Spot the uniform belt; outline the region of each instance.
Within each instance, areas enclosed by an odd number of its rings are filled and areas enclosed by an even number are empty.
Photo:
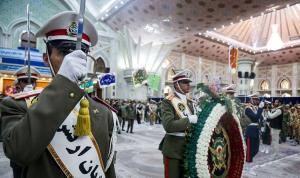
[[[171,133],[165,133],[168,135],[176,136],[181,137],[185,137],[185,133],[181,132],[175,132]]]
[[[248,125],[254,126],[258,126],[260,124],[256,123],[252,123]]]

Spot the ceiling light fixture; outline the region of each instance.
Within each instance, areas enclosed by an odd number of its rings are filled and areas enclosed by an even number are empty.
[[[268,42],[267,43],[267,49],[269,50],[273,50],[273,51],[283,48],[284,44],[281,38],[278,33],[277,28],[278,30],[278,26],[277,24],[273,24],[272,27],[272,33]]]
[[[159,28],[160,27],[156,24],[151,24],[153,25],[146,24],[146,27],[145,25],[144,30],[148,32],[148,33],[159,34],[160,33]]]

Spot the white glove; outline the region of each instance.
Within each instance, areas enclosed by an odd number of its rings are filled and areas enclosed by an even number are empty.
[[[194,124],[197,123],[198,118],[197,115],[189,115],[188,118],[191,124],[192,123]]]
[[[261,108],[263,108],[265,104],[262,100],[261,102],[260,102],[258,107]]]
[[[65,56],[58,72],[58,74],[59,74],[67,78],[73,82],[76,83],[79,81],[83,80],[87,74],[87,58],[85,53],[84,52],[80,50],[76,50]]]
[[[33,90],[33,86],[30,84],[28,85],[26,85],[23,90],[23,92],[28,92]]]

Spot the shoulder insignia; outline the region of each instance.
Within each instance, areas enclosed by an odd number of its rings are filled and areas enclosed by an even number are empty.
[[[93,109],[94,114],[100,113],[98,112],[100,111],[96,108],[97,109]]]
[[[168,100],[172,100],[175,96],[176,95],[169,95],[165,98]]]
[[[30,98],[28,97],[38,96],[42,91],[42,89],[38,89],[40,90],[34,90],[26,92],[22,92],[11,95],[11,97],[18,100],[19,99]]]
[[[31,101],[31,105],[38,102],[39,97],[37,96],[35,96]]]

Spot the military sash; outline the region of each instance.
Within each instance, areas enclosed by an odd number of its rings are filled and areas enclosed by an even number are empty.
[[[92,133],[88,136],[77,137],[73,135],[74,131],[74,126],[76,125],[77,117],[80,105],[79,106],[79,101],[73,110],[57,130],[51,142],[47,147],[49,151],[61,169],[68,178],[105,178],[104,170],[104,166],[100,150],[96,141]]]
[[[105,171],[107,171],[109,168],[113,160],[115,151],[116,151],[115,147],[117,140],[117,134],[116,136],[117,130],[117,125],[119,125],[118,122],[118,118],[117,114],[113,111],[110,112],[112,112],[114,125],[112,135],[110,142],[110,146],[107,163],[105,167]]]
[[[192,115],[192,113],[189,108],[186,102],[184,102],[179,98],[173,95],[172,95],[167,98],[167,100],[168,98],[171,102],[173,106],[174,107],[176,112],[180,118],[186,118],[190,115]]]
[[[16,100],[21,99],[32,97],[34,97],[38,95],[42,92],[42,89],[38,89],[40,90],[33,90],[25,92],[22,92],[16,93],[10,96],[13,98],[16,99]]]

